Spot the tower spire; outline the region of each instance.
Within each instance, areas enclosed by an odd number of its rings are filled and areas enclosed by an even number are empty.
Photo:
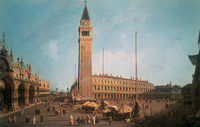
[[[3,38],[2,45],[2,49],[6,51],[7,53],[7,49],[6,45],[7,47],[5,40],[5,32],[3,32]]]
[[[38,77],[39,75],[39,66],[38,68]]]
[[[3,42],[5,42],[5,32],[3,32]]]
[[[22,67],[24,64],[23,59],[23,55],[21,58],[21,63],[20,61]]]
[[[85,7],[82,14],[81,20],[90,20],[90,18],[87,7],[86,0],[85,2]]]
[[[29,67],[29,72],[31,72],[32,71],[31,64],[30,62]]]
[[[13,52],[11,47],[10,59],[12,63],[13,61]]]
[[[11,47],[11,51],[10,55],[13,55],[13,52]]]

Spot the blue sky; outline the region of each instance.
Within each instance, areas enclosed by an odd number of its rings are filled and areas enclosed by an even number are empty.
[[[101,73],[102,48],[105,48],[105,73],[116,75],[121,75],[126,78],[135,77],[135,65],[134,58],[135,46],[134,41],[135,31],[138,31],[138,77],[143,80],[147,80],[155,85],[163,85],[172,81],[172,84],[183,85],[192,82],[192,76],[195,67],[191,63],[188,58],[189,53],[192,55],[198,52],[197,40],[200,27],[200,0],[194,0],[143,0],[87,0],[87,4],[93,30],[93,40],[92,44],[93,62],[93,73]],[[78,61],[78,29],[84,5],[84,0],[79,0],[0,0],[0,34],[6,33],[6,38],[9,48],[13,48],[15,58],[23,56],[25,63],[31,63],[33,68],[33,73],[40,67],[40,77],[51,81],[51,88],[54,89],[57,87],[64,90],[72,85],[75,79],[75,65]],[[0,38],[2,41],[2,35]]]

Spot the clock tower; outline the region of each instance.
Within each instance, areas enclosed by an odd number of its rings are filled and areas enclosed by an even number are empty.
[[[79,93],[80,97],[92,97],[92,30],[93,28],[90,23],[90,19],[86,3],[85,1],[85,8],[84,8],[80,22],[79,31],[79,61],[78,78],[78,85]]]

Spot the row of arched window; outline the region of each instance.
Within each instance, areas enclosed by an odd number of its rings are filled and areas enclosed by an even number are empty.
[[[105,80],[101,79],[102,80],[98,79],[93,79],[93,82],[96,83],[102,83],[103,85],[103,83],[107,84],[111,84],[124,85],[135,85],[135,82],[132,82],[128,81],[130,82],[120,81],[114,81],[116,80],[112,81],[114,80],[103,79]],[[138,83],[138,86],[145,87],[153,87],[153,84],[147,83]]]
[[[136,88],[134,87],[123,87],[115,86],[111,86],[103,85],[105,86],[101,85],[93,85],[93,90],[98,90],[113,91],[120,91],[135,92],[136,90]],[[141,88],[137,88],[137,91],[140,92],[148,92],[152,90],[153,89]]]

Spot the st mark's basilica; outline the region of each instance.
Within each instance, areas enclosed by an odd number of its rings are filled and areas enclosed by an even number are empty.
[[[33,103],[39,102],[43,96],[48,95],[50,91],[50,81],[46,81],[40,78],[38,73],[33,74],[31,64],[25,64],[23,61],[23,57],[19,58],[18,56],[16,61],[13,59],[15,58],[12,49],[9,52],[5,37],[5,33],[3,33],[3,39],[0,43],[0,111],[5,110],[14,110],[30,104]]]

